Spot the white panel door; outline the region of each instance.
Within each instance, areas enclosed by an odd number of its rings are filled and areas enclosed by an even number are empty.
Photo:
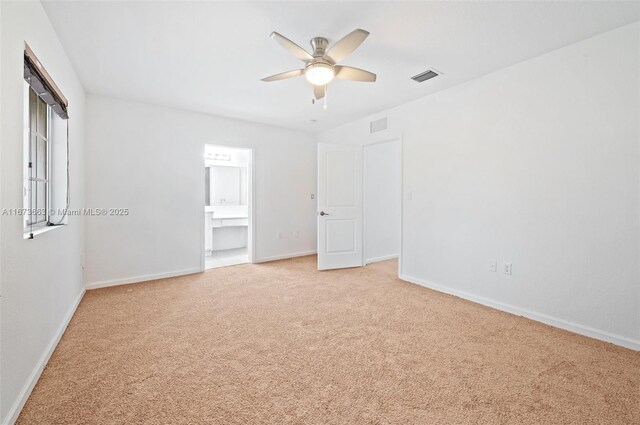
[[[362,241],[362,148],[358,146],[338,145],[318,143],[318,214],[317,218],[318,240],[318,269],[322,270],[362,266],[363,262]]]

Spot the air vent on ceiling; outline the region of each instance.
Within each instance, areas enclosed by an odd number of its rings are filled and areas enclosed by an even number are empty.
[[[421,82],[431,79],[438,76],[440,74],[431,69],[411,77],[414,81]]]
[[[387,129],[387,119],[386,117],[370,122],[370,133],[372,134],[376,132],[382,131]]]

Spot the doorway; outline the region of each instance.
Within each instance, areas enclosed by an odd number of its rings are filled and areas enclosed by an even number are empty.
[[[204,162],[204,227],[203,270],[247,263],[251,262],[253,255],[252,249],[253,245],[252,207],[253,153],[252,149],[241,148],[213,145],[205,145]]]
[[[399,139],[364,145],[363,150],[363,249],[364,265],[399,257],[400,250],[401,230],[401,143]]]

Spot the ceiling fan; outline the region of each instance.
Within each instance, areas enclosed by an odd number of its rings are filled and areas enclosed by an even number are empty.
[[[269,82],[296,77],[304,75],[313,86],[315,99],[322,99],[326,93],[326,86],[334,77],[353,81],[376,82],[376,75],[368,71],[348,66],[338,65],[337,63],[343,60],[354,51],[367,37],[370,33],[362,29],[356,29],[341,39],[328,49],[328,40],[323,37],[313,37],[310,42],[313,50],[312,55],[289,39],[276,32],[271,32],[271,37],[294,56],[305,63],[304,68],[280,73],[263,78],[262,81]]]

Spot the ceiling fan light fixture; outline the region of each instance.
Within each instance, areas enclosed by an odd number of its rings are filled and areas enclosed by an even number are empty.
[[[324,99],[326,109],[327,85],[335,78],[346,80],[366,82],[375,82],[377,77],[374,73],[358,68],[338,64],[357,49],[368,36],[369,32],[362,29],[356,29],[338,41],[328,48],[328,40],[323,37],[313,37],[310,42],[314,52],[310,53],[292,41],[276,32],[271,33],[271,37],[287,51],[305,64],[304,68],[283,72],[260,79],[265,82],[279,81],[304,75],[307,81],[313,85],[313,101]]]
[[[329,64],[321,62],[310,64],[305,70],[305,76],[307,80],[312,84],[318,86],[322,86],[327,84],[334,78],[335,74],[334,68]]]

